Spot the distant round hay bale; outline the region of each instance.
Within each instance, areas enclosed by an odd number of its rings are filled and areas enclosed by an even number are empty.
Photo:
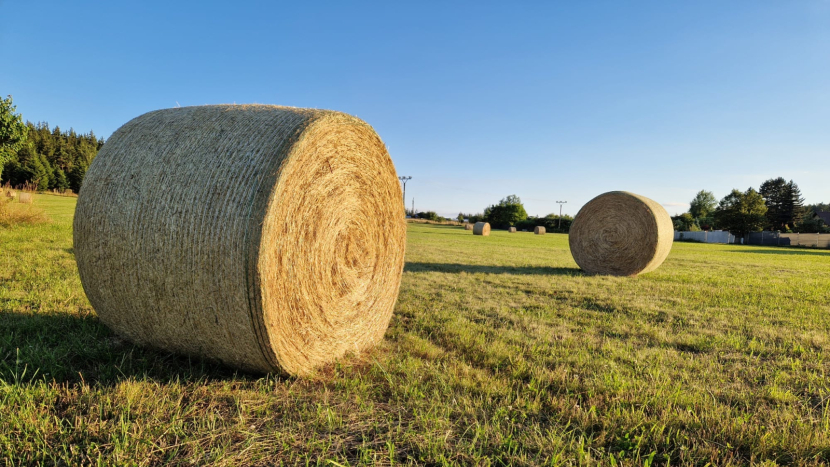
[[[513,233],[517,232],[517,231],[516,227],[509,227],[508,231],[509,233]]]
[[[25,192],[21,192],[18,196],[18,201],[19,203],[32,204],[33,202],[33,195],[30,193]]]
[[[544,226],[536,226],[534,230],[534,234],[539,235],[544,235],[546,232],[546,230]]]
[[[74,223],[74,249],[84,290],[103,323],[133,342],[183,354],[201,356],[249,371],[304,374],[347,353],[363,351],[384,337],[398,293],[404,261],[406,225],[399,181],[384,143],[367,123],[340,112],[259,105],[223,105],[158,110],[135,118],[114,132],[90,166],[78,199]]]
[[[14,198],[16,195],[14,191],[12,190],[7,190],[5,193],[6,197],[10,198]]]
[[[473,230],[473,224],[467,223],[464,225],[465,230]]]
[[[489,236],[491,228],[489,223],[483,222],[477,222],[473,228],[473,234],[476,235]]]
[[[569,242],[572,255],[577,264],[587,273],[608,275],[631,276],[649,272],[660,266],[670,252],[673,241],[673,225],[670,217],[664,208],[652,200],[632,193],[616,191],[599,195],[582,207],[574,219],[569,234]]]

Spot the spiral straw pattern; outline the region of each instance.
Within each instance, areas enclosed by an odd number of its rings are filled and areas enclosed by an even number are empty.
[[[75,253],[83,286],[100,319],[117,333],[137,343],[179,353],[210,358],[244,370],[302,375],[349,352],[361,352],[383,338],[399,291],[404,259],[406,229],[400,186],[386,147],[371,127],[359,119],[338,112],[259,105],[220,105],[159,110],[145,114],[120,127],[103,147],[87,173],[78,201],[74,225]]]
[[[627,276],[634,276],[652,271],[661,265],[670,252],[673,241],[673,225],[670,217],[664,208],[652,200],[636,194],[619,191],[614,191],[597,196],[582,207],[573,221],[569,234],[569,242],[572,255],[577,264],[586,272],[592,274]]]

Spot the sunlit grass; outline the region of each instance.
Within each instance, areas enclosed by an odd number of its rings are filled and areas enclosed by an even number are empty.
[[[629,465],[741,465],[745,464],[822,465],[830,460],[830,251],[678,243],[661,269],[636,279],[581,275],[568,251],[566,235],[496,232],[479,238],[458,227],[410,225],[406,267],[398,303],[387,338],[376,351],[323,369],[313,378],[299,380],[240,374],[219,366],[138,348],[117,338],[99,323],[83,294],[71,249],[71,216],[75,198],[39,196],[34,203],[45,208],[52,223],[0,229],[0,459],[9,464],[146,464],[181,463],[232,465],[354,464]]]

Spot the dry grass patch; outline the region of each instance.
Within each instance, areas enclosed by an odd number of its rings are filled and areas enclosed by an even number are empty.
[[[25,203],[14,202],[14,197],[6,197],[0,198],[0,227],[10,227],[24,224],[28,225],[48,222],[49,220],[42,209],[34,205],[32,201],[32,194],[28,193],[19,193],[19,197],[25,194],[29,196],[29,201]]]

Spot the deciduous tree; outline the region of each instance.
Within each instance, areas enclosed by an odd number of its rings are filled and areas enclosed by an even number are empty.
[[[761,231],[766,222],[767,207],[762,196],[751,187],[745,193],[735,189],[721,200],[713,215],[720,227],[731,232],[737,236],[744,236],[750,232]]]
[[[20,115],[15,113],[16,107],[12,101],[12,96],[8,95],[6,99],[0,98],[0,181],[2,178],[2,171],[4,166],[20,149],[24,147],[27,141],[27,128]]]

